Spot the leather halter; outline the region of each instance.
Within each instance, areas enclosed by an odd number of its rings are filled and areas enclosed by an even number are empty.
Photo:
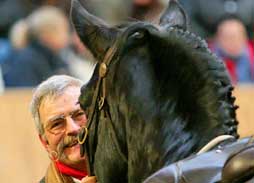
[[[97,108],[100,112],[103,108],[105,103],[106,95],[106,85],[105,80],[108,70],[108,68],[117,50],[117,46],[118,46],[117,42],[115,42],[112,47],[110,47],[106,53],[104,58],[102,62],[100,63],[99,68],[99,78],[97,82],[96,88],[93,96],[92,103],[89,107],[89,114],[86,126],[83,127],[78,137],[78,141],[81,146],[81,155],[85,154],[87,167],[88,175],[94,175],[94,172],[92,167],[94,162],[91,159],[93,158],[89,158],[89,156],[95,156],[91,154],[88,156],[89,150],[89,144],[87,138],[89,135],[89,130],[92,124],[95,114]]]

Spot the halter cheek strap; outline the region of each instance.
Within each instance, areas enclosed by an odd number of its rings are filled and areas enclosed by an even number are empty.
[[[88,110],[89,110],[89,114],[86,126],[82,128],[82,129],[78,137],[78,141],[81,146],[81,156],[85,155],[86,156],[87,170],[89,175],[94,175],[93,168],[92,170],[93,161],[94,157],[90,157],[93,156],[89,149],[89,144],[87,140],[88,136],[91,138],[89,135],[89,130],[92,124],[95,114],[96,109],[102,110],[104,106],[105,102],[106,94],[106,85],[105,80],[108,70],[108,68],[111,62],[113,57],[117,50],[117,42],[111,47],[110,47],[105,56],[99,67],[99,78],[97,82],[96,88],[93,96],[92,103]]]

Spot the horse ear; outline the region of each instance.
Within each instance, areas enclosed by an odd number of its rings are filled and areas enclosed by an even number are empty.
[[[107,50],[111,45],[116,35],[116,29],[110,28],[108,27],[104,21],[89,13],[82,5],[79,1],[80,0],[72,0],[71,10],[70,17],[71,15],[72,24],[73,24],[76,31],[84,45],[90,50],[94,57],[98,60],[102,60]]]
[[[166,10],[162,15],[160,18],[159,26],[167,28],[170,27],[179,27],[186,30],[187,28],[187,16],[184,10],[180,4],[179,4],[177,0],[169,0],[168,6]]]

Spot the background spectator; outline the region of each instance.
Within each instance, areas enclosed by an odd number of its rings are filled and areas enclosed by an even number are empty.
[[[71,75],[82,80],[83,82],[87,82],[90,79],[94,69],[95,65],[94,59],[91,53],[90,52],[81,42],[75,31],[71,33],[71,41],[70,46],[65,49],[62,50],[60,54],[61,58],[66,62],[69,68],[70,72]]]
[[[8,49],[5,50],[5,54],[1,57],[1,60],[0,65],[2,69],[1,76],[8,74],[12,68],[11,67],[11,60],[15,59],[16,55],[19,54],[20,51],[26,47],[28,43],[26,42],[28,41],[27,36],[27,32],[28,30],[26,21],[23,19],[21,19],[15,23],[14,24],[11,28],[10,30],[8,43]]]
[[[243,23],[239,19],[233,18],[228,18],[221,21],[218,25],[214,40],[211,45],[211,49],[221,58],[223,59],[227,67],[232,80],[235,84],[240,83],[254,83],[254,52],[253,47],[248,40],[248,36],[245,28]]]
[[[13,48],[16,49],[22,49],[26,47],[28,43],[28,36],[27,38],[28,32],[28,26],[25,19],[21,19],[14,23],[14,24],[10,30],[9,35],[9,39]]]
[[[205,38],[209,37],[215,33],[218,21],[223,17],[230,15],[233,15],[239,17],[247,28],[249,34],[253,33],[252,32],[252,28],[254,23],[254,0],[179,0],[183,5],[188,14],[191,18],[191,26],[192,30],[201,36]]]
[[[132,18],[139,20],[146,20],[152,22],[158,22],[160,16],[159,16],[163,11],[165,7],[165,4],[160,0],[132,0],[132,4],[130,12],[131,19]]]
[[[69,39],[69,25],[67,19],[63,13],[58,9],[54,7],[46,6],[34,11],[27,19],[29,46],[21,51],[17,53],[13,56],[6,62],[8,70],[4,70],[4,79],[6,87],[13,86],[34,86],[38,84],[50,76],[56,74],[69,74],[69,72],[67,64],[61,60],[58,54],[60,50],[64,48],[68,45]]]

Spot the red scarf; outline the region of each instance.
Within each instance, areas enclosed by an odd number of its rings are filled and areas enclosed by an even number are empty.
[[[60,173],[73,177],[80,180],[86,176],[87,176],[87,172],[84,172],[70,167],[58,161],[56,161],[55,164]]]
[[[224,58],[224,62],[226,66],[231,77],[231,81],[235,84],[237,83],[237,79],[236,66],[234,61],[228,58]],[[247,47],[249,55],[250,60],[251,74],[251,78],[254,79],[254,44],[250,41],[249,40]],[[209,43],[209,48],[212,50],[214,50],[214,45],[211,43]]]
[[[229,72],[233,83],[237,83],[237,79],[236,68],[235,62],[233,60],[229,59],[225,58],[227,59],[224,59],[224,60]],[[248,50],[250,63],[251,71],[250,69],[251,73],[251,77],[253,81],[254,77],[254,46],[252,42],[248,42]]]
[[[253,80],[254,78],[254,42],[249,41],[248,44],[249,51],[250,57],[250,64],[252,69],[251,70],[251,75]]]

